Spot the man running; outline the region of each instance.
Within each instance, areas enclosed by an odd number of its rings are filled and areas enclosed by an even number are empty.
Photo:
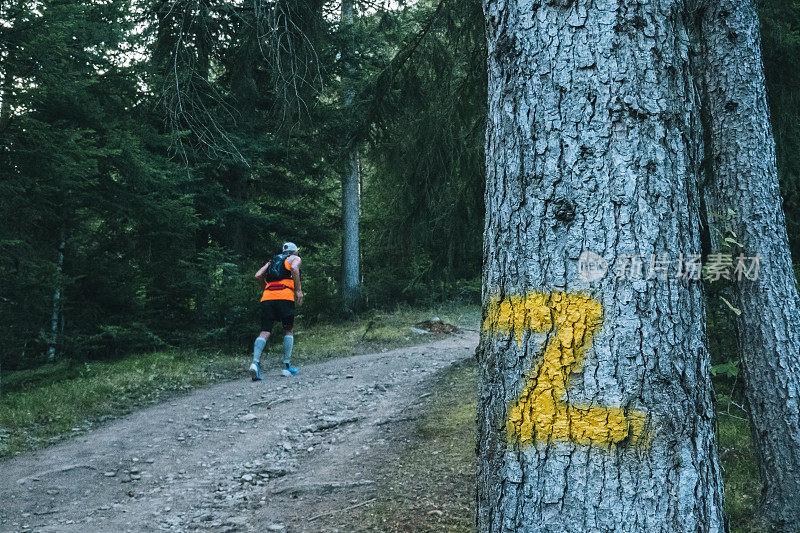
[[[280,320],[283,326],[284,334],[283,346],[284,350],[284,365],[282,376],[292,376],[297,374],[298,370],[290,366],[290,362],[293,345],[293,327],[295,312],[295,303],[300,307],[304,299],[301,289],[299,268],[301,263],[297,246],[291,242],[285,242],[282,248],[282,253],[275,256],[254,274],[264,288],[260,302],[261,320],[261,333],[255,341],[253,361],[249,368],[253,381],[263,379],[260,372],[260,356],[266,345],[275,321]]]

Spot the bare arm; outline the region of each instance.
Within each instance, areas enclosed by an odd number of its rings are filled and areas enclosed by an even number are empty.
[[[299,268],[301,263],[300,257],[295,256],[290,259],[291,271],[292,278],[294,282],[295,292],[296,301],[298,306],[301,306],[303,302],[303,294],[301,288],[300,276],[300,272]]]
[[[267,269],[271,262],[271,260],[264,265],[264,266],[259,269],[255,275],[255,278],[259,280],[262,286],[266,286],[266,281],[264,278],[265,273]]]

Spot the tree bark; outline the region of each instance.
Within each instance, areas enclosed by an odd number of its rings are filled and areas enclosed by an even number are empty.
[[[733,282],[733,304],[743,312],[736,320],[737,336],[753,438],[763,484],[762,507],[766,519],[775,531],[800,531],[800,304],[789,246],[776,166],[775,150],[766,95],[757,12],[752,0],[717,0],[703,2],[701,13],[701,56],[699,64],[703,75],[704,114],[707,118],[708,156],[712,173],[705,191],[708,210],[712,213],[734,212],[730,222],[735,241],[731,250],[734,256],[760,257],[757,279],[735,276]]]
[[[486,147],[487,174],[483,288],[484,321],[478,355],[480,363],[478,434],[477,530],[481,531],[630,532],[725,531],[723,491],[715,437],[716,424],[705,341],[703,289],[700,280],[678,276],[680,254],[700,254],[699,179],[702,143],[697,100],[689,64],[691,11],[683,0],[649,2],[548,0],[544,1],[484,0],[488,39],[489,107]],[[609,269],[598,277],[579,276],[581,254],[599,254],[593,261]],[[666,255],[674,261],[666,276],[649,277],[648,261]],[[645,264],[642,274],[618,275],[637,254]]]
[[[354,310],[357,306],[360,299],[360,262],[359,239],[360,198],[358,151],[357,146],[348,148],[346,167],[343,178],[342,191],[344,235],[343,244],[343,307],[348,310]]]
[[[210,71],[212,40],[210,25],[211,21],[211,17],[209,13],[209,4],[208,0],[199,0],[198,5],[199,11],[198,16],[194,23],[196,25],[195,32],[195,44],[197,51],[197,70],[198,74],[204,81],[208,82],[210,78]]]
[[[2,85],[0,88],[0,131],[5,130],[11,118],[11,103],[13,91],[14,75],[12,70],[13,64],[13,51],[10,46],[6,52],[6,56],[3,62],[3,69]]]
[[[0,132],[4,131],[10,121],[11,111],[11,96],[13,85],[13,75],[11,71],[13,60],[11,47],[8,47],[6,53],[3,63],[2,74],[2,84],[0,87]],[[0,394],[2,394],[2,353],[0,353]]]
[[[63,289],[63,283],[61,277],[63,270],[64,259],[66,239],[66,216],[63,216],[61,224],[60,237],[57,262],[56,264],[57,274],[57,281],[56,288],[54,292],[52,313],[51,314],[51,326],[50,337],[48,345],[48,361],[52,362],[55,358],[58,341],[58,328],[61,310],[61,301]]]
[[[360,261],[359,238],[360,200],[359,147],[352,134],[355,130],[354,93],[352,87],[345,87],[344,101],[348,132],[347,152],[342,179],[343,248],[342,259],[342,293],[343,305],[346,310],[353,310],[360,300]],[[352,78],[354,74],[352,65],[353,47],[352,27],[354,20],[354,0],[343,0],[341,8],[341,22],[345,30],[345,41],[342,51],[343,64],[348,77]],[[347,79],[346,84],[352,81]]]

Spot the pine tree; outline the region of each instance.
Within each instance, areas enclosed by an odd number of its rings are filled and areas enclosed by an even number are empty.
[[[343,34],[342,61],[344,65],[344,73],[349,79],[345,81],[343,100],[346,129],[349,134],[346,142],[342,178],[342,208],[343,230],[342,261],[342,303],[345,310],[352,310],[358,305],[360,288],[360,246],[359,231],[361,190],[359,144],[354,135],[356,118],[354,98],[355,94],[352,85],[355,72],[353,64],[355,34],[353,30],[355,19],[355,6],[353,0],[343,0],[341,4],[341,17],[340,22]]]
[[[484,322],[479,354],[477,526],[479,531],[628,531],[632,532],[721,531],[726,529],[704,326],[704,300],[701,281],[675,271],[676,254],[700,254],[698,186],[701,128],[690,63],[691,6],[682,1],[635,3],[605,0],[588,7],[582,2],[487,2],[483,5],[487,20],[489,92],[484,283]],[[580,270],[589,263],[598,269]]]
[[[736,268],[747,269],[733,276],[733,305],[741,311],[736,321],[738,346],[742,364],[749,417],[763,485],[762,495],[764,514],[773,531],[800,531],[800,360],[800,298],[794,273],[780,191],[761,55],[759,21],[753,0],[717,0],[703,3],[701,14],[702,52],[699,62],[703,75],[703,96],[706,115],[710,169],[706,197],[710,220],[730,213],[730,231],[713,233],[719,250],[725,244],[737,259]]]

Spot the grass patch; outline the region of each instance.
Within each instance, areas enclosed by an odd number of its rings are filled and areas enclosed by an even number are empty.
[[[463,329],[476,329],[480,319],[480,306],[442,305],[428,309],[419,309],[401,305],[394,311],[371,311],[348,321],[328,324],[322,323],[308,328],[302,327],[301,318],[295,328],[295,352],[298,363],[305,364],[322,361],[334,357],[364,354],[427,342],[439,337],[432,335],[413,333],[410,328],[416,323],[438,317],[443,321],[457,326]],[[270,342],[269,348],[274,354],[281,351],[276,343]],[[281,331],[280,326],[276,326],[274,333],[280,339]]]
[[[719,412],[719,447],[722,465],[724,469],[723,476],[725,488],[726,509],[731,521],[731,533],[753,533],[766,531],[759,519],[759,504],[762,486],[760,481],[756,459],[751,439],[749,421],[745,419],[746,413],[741,412],[732,416],[727,411]]]
[[[476,434],[475,423],[476,412],[477,364],[473,358],[452,368],[445,374],[428,402],[425,415],[409,436],[411,442],[399,451],[397,457],[388,457],[386,463],[398,462],[387,474],[381,486],[381,496],[378,501],[349,518],[350,523],[342,525],[342,530],[448,532],[473,532],[475,474],[476,466],[474,455]],[[719,444],[726,495],[726,511],[730,519],[732,533],[753,533],[763,531],[758,516],[761,487],[746,414],[734,407],[722,404],[719,415]]]
[[[0,458],[19,452],[40,448],[71,434],[80,433],[98,424],[136,409],[163,401],[175,395],[216,382],[245,376],[253,348],[249,345],[234,353],[214,353],[185,350],[170,350],[133,355],[120,360],[99,362],[85,362],[62,361],[35,369],[4,374],[4,393],[0,398]],[[304,327],[302,317],[297,320],[294,362],[300,365],[322,361],[335,357],[347,356],[431,341],[438,337],[411,333],[410,327],[417,322],[438,316],[443,320],[470,329],[479,321],[480,309],[476,306],[449,306],[428,309],[399,308],[396,312],[371,312],[339,324],[321,324]],[[270,341],[268,348],[271,352],[262,355],[263,366],[279,368],[282,352],[279,342]]]
[[[122,360],[110,362],[91,362],[76,364],[68,369],[69,378],[63,379],[53,375],[48,383],[40,375],[37,385],[27,390],[5,393],[0,403],[0,457],[20,451],[38,448],[58,440],[68,434],[78,433],[108,419],[163,400],[181,392],[204,386],[214,381],[231,378],[241,373],[241,361],[221,354],[200,355],[184,351],[162,351],[131,356]]]

